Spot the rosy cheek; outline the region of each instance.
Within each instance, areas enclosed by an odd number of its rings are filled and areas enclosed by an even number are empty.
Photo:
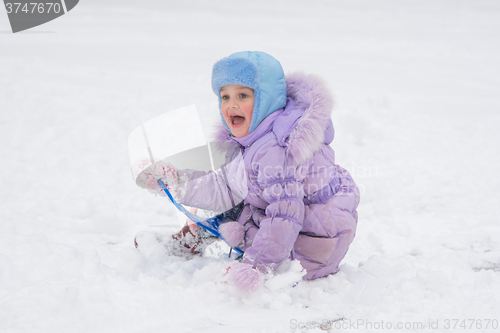
[[[249,118],[252,116],[253,112],[253,105],[247,105],[245,109],[245,115],[248,119]]]

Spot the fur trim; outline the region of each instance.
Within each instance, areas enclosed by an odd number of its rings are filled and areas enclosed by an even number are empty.
[[[229,131],[224,123],[220,122],[221,123],[217,123],[215,130],[212,136],[214,141],[217,142],[223,143],[224,142],[228,142],[232,141],[230,137],[230,131]]]
[[[293,158],[296,165],[300,164],[312,158],[313,154],[321,148],[324,143],[324,133],[329,123],[330,119],[331,111],[333,107],[333,99],[326,85],[322,79],[315,75],[300,73],[287,74],[287,96],[294,100],[298,108],[305,110],[303,115],[298,122],[297,128],[291,134],[288,143],[288,149],[289,153]]]
[[[211,147],[213,153],[220,154],[224,156],[228,153],[228,145],[235,145],[234,141],[232,141],[230,136],[230,132],[222,122],[220,122],[215,125],[214,131],[211,136],[211,143],[210,147]]]
[[[212,89],[215,94],[219,95],[220,90],[223,86],[231,84],[237,84],[255,89],[260,85],[260,72],[256,65],[248,59],[244,58],[231,58],[227,57],[219,61],[213,66],[212,79]]]

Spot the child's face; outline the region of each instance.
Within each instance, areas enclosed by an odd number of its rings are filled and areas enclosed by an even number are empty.
[[[254,93],[253,89],[239,85],[228,85],[221,88],[220,92],[221,98],[221,111],[227,125],[235,137],[243,137],[249,134],[249,128],[251,123],[254,103]]]

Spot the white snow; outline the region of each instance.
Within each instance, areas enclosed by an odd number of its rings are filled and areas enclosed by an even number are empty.
[[[0,136],[2,162],[0,166],[0,332],[261,332],[369,331],[391,322],[393,331],[484,331],[488,319],[500,321],[500,180],[499,176],[500,102],[500,2],[492,0],[346,1],[177,1],[85,0],[61,18],[22,33],[11,34],[6,12],[0,10]],[[133,236],[150,225],[178,226],[176,212],[166,198],[153,196],[136,186],[131,178],[127,147],[127,135],[142,122],[166,111],[195,103],[206,116],[204,123],[217,119],[217,101],[210,88],[211,65],[217,60],[239,50],[263,50],[278,58],[287,72],[301,70],[321,75],[331,86],[336,98],[334,147],[338,163],[350,171],[362,190],[357,236],[337,275],[293,285],[302,275],[293,262],[255,294],[243,295],[224,282],[229,260],[205,257],[187,261],[157,253],[145,256],[133,247]],[[403,329],[393,330],[399,322]]]

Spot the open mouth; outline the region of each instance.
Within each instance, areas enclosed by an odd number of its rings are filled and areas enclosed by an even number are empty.
[[[230,116],[231,124],[235,126],[239,125],[243,123],[245,119],[245,117],[237,115],[232,115]]]

